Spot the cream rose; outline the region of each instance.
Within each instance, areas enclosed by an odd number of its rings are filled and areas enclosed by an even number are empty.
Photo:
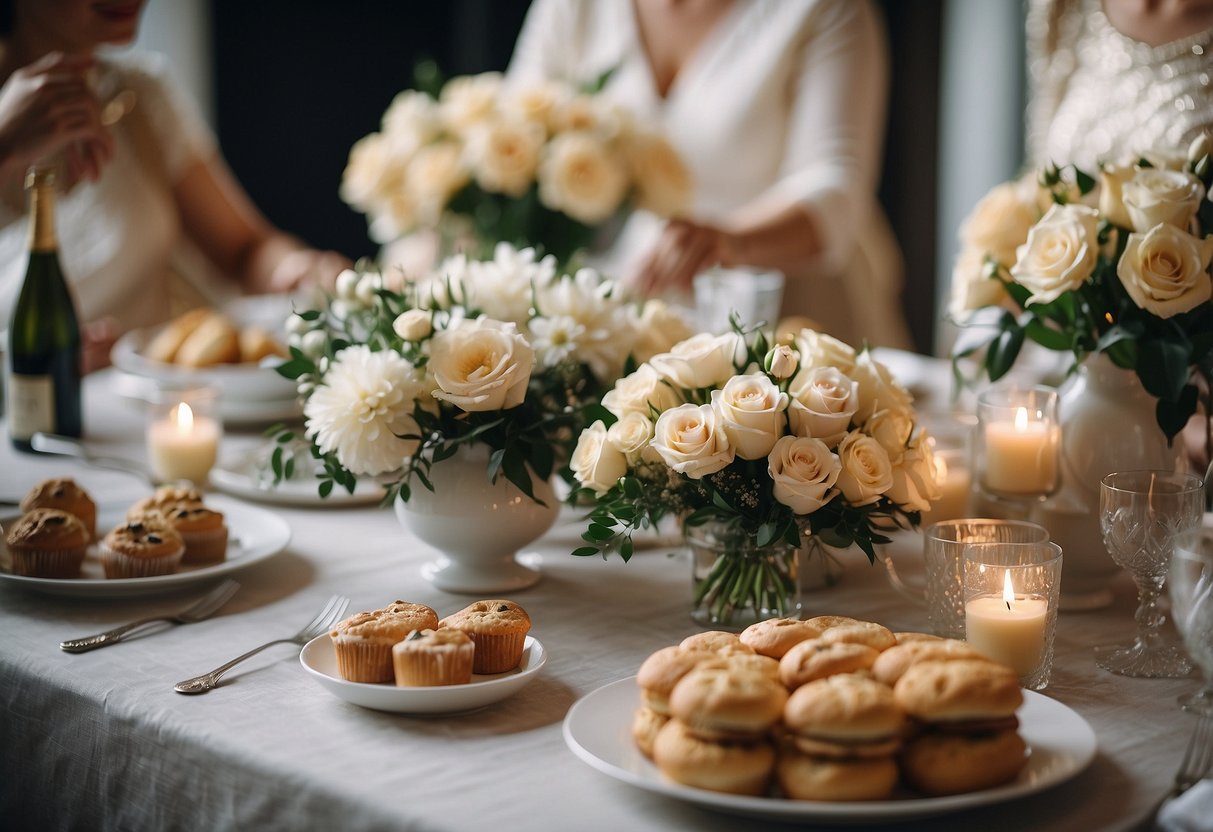
[[[649,363],[658,374],[680,387],[690,389],[712,388],[721,385],[736,373],[736,364],[744,355],[744,343],[737,333],[730,332],[720,335],[701,333],[677,344],[668,352],[653,356]]]
[[[859,431],[852,431],[840,443],[837,451],[842,467],[837,484],[849,503],[858,506],[875,502],[891,488],[893,479],[891,463],[885,450],[874,438]]]
[[[875,359],[870,351],[864,351],[858,357],[851,376],[858,384],[859,406],[854,417],[856,423],[863,424],[876,412],[883,409],[910,409],[914,398],[895,378],[887,366]]]
[[[768,470],[773,482],[773,496],[779,503],[787,506],[800,515],[810,514],[829,502],[838,492],[834,488],[842,469],[841,461],[822,441],[813,438],[785,436],[777,442],[768,457]]]
[[[799,365],[799,358],[789,345],[779,344],[769,350],[764,360],[764,367],[771,376],[780,380],[790,378],[796,371]]]
[[[668,140],[658,134],[638,133],[630,136],[626,151],[632,178],[636,182],[638,206],[661,216],[674,216],[685,210],[690,202],[693,185],[691,173],[680,156]]]
[[[949,314],[953,319],[962,320],[972,311],[983,307],[1001,304],[1007,296],[1002,281],[989,275],[984,253],[979,249],[970,247],[962,250],[954,262],[952,273]]]
[[[865,424],[865,431],[875,438],[885,450],[894,466],[900,461],[910,441],[914,428],[914,416],[911,410],[900,408],[879,410]]]
[[[469,412],[501,410],[516,407],[523,402],[535,358],[533,350],[514,325],[483,318],[474,320],[463,320],[451,328],[435,333],[430,343],[431,353],[428,366],[437,386],[431,395]]]
[[[960,227],[959,236],[963,245],[993,256],[1000,264],[1007,265],[1015,261],[1016,250],[1028,237],[1029,231],[1039,216],[1036,205],[1037,189],[1033,181],[1025,179],[1001,184],[990,190],[976,205]]]
[[[627,463],[623,453],[608,440],[608,431],[602,421],[595,421],[592,425],[583,430],[570,460],[570,467],[579,483],[600,494],[610,490],[627,471]]]
[[[344,171],[339,191],[342,201],[361,211],[367,211],[382,198],[382,183],[391,164],[390,151],[386,137],[379,133],[372,133],[358,140],[350,149],[347,165]]]
[[[799,355],[801,372],[817,367],[833,367],[848,375],[853,371],[857,356],[856,351],[849,345],[831,336],[809,329],[804,329],[795,338],[796,349]]]
[[[637,321],[636,326],[637,339],[633,345],[632,354],[637,362],[647,362],[655,355],[669,351],[676,344],[691,337],[695,333],[683,315],[660,299],[651,299],[645,302],[638,315],[633,311]]]
[[[438,115],[438,108],[428,95],[415,90],[406,90],[395,96],[381,119],[382,131],[389,143],[393,153],[404,158],[409,157],[438,136],[441,131]]]
[[[418,219],[423,223],[433,225],[437,223],[451,198],[470,181],[470,174],[463,161],[463,149],[457,142],[441,141],[429,145],[419,150],[409,163],[405,177],[405,189],[415,207]]]
[[[541,202],[551,209],[564,212],[574,219],[590,226],[606,221],[620,207],[628,188],[628,177],[622,164],[602,141],[590,133],[577,131],[558,135],[548,144],[538,171],[539,193]]]
[[[635,412],[648,418],[654,410],[659,414],[682,404],[682,399],[669,383],[648,364],[642,364],[632,373],[616,382],[613,388],[603,396],[602,403],[609,411],[621,419],[629,413]]]
[[[1210,261],[1213,256],[1213,236],[1198,238],[1172,225],[1163,223],[1143,234],[1133,233],[1128,236],[1123,254],[1117,266],[1117,275],[1129,295],[1139,307],[1164,319],[1192,309],[1211,299]]]
[[[1133,224],[1123,200],[1123,186],[1135,176],[1137,169],[1134,160],[1112,163],[1103,163],[1100,167],[1100,180],[1098,210],[1113,224],[1122,228],[1132,228]]]
[[[447,82],[440,92],[438,110],[442,123],[458,136],[491,116],[501,92],[502,78],[501,73],[487,72],[476,75],[456,77]]]
[[[834,447],[846,434],[852,419],[859,406],[859,384],[835,367],[814,367],[797,375],[789,388],[791,399],[789,410],[789,421],[793,432],[796,436],[818,438],[829,447]]]
[[[1082,205],[1067,204],[1053,206],[1031,230],[1026,243],[1019,247],[1017,260],[1011,271],[1013,279],[1032,293],[1029,304],[1051,302],[1065,292],[1079,288],[1093,273],[1098,255],[1097,224],[1100,217],[1097,210]]]
[[[534,181],[545,137],[543,129],[536,124],[518,119],[493,118],[478,123],[470,129],[465,150],[465,161],[480,186],[486,191],[503,193],[513,197],[522,196]]]
[[[693,479],[699,479],[721,470],[733,461],[735,455],[712,407],[708,405],[685,404],[662,413],[656,422],[652,446],[670,468]]]
[[[622,453],[631,462],[636,462],[642,459],[648,459],[651,455],[644,453],[649,449],[654,427],[653,422],[638,412],[631,411],[608,428],[607,437],[611,444]]]
[[[736,455],[748,460],[766,457],[785,430],[788,396],[777,388],[764,373],[734,376],[720,389],[711,391],[711,403]]]
[[[1160,223],[1168,223],[1184,231],[1188,230],[1206,191],[1200,180],[1192,174],[1181,171],[1144,168],[1136,171],[1132,179],[1124,183],[1122,188],[1124,205],[1131,220],[1134,232],[1145,233]]]
[[[887,496],[905,510],[921,512],[929,510],[932,501],[939,499],[942,494],[941,485],[936,482],[936,468],[933,450],[925,434],[921,430],[904,449],[898,461],[893,465],[891,486]]]
[[[430,312],[420,309],[410,309],[399,315],[393,323],[393,330],[398,336],[407,341],[419,341],[428,337],[434,331]]]
[[[549,134],[557,129],[555,123],[557,110],[569,99],[572,93],[570,88],[564,83],[553,81],[542,81],[537,83],[509,90],[502,100],[500,108],[503,112],[540,124]]]

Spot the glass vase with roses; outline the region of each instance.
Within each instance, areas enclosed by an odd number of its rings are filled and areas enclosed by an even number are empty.
[[[739,627],[761,618],[794,616],[798,611],[794,557],[810,537],[833,547],[858,546],[874,561],[876,545],[888,542],[887,531],[918,524],[920,513],[939,497],[931,440],[916,421],[911,396],[866,349],[858,351],[827,335],[806,328],[789,343],[770,348],[760,331],[696,335],[639,365],[603,396],[603,417],[582,431],[570,463],[577,482],[594,504],[577,556],[617,553],[626,561],[633,553],[632,533],[672,515],[680,519],[691,549],[714,548],[720,556],[694,574],[694,618],[708,626]],[[757,551],[775,547],[774,558],[757,558]]]

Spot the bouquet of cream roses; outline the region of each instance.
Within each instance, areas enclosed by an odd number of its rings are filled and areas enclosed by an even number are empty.
[[[569,275],[558,271],[554,258],[500,244],[492,261],[475,261],[461,254],[450,258],[429,278],[390,286],[381,272],[365,266],[339,275],[335,295],[322,309],[298,312],[288,321],[291,357],[277,371],[297,381],[313,455],[322,465],[318,493],[326,497],[336,484],[353,491],[356,475],[380,475],[388,486],[388,498],[409,499],[413,478],[429,489],[429,469],[471,443],[489,446],[488,477],[493,482],[501,474],[534,499],[531,475],[546,479],[569,453],[583,422],[583,414],[622,373],[632,354],[669,347],[663,336],[687,331],[674,314],[655,301],[640,308],[623,300],[613,284],[588,268]],[[283,446],[294,438],[289,431],[278,434]],[[274,472],[283,475],[280,458]]]
[[[385,244],[417,229],[437,229],[446,240],[475,240],[480,246],[477,256],[488,256],[497,241],[520,245],[541,245],[563,264],[591,242],[595,230],[632,204],[669,217],[687,206],[691,188],[690,174],[674,149],[661,135],[639,127],[623,109],[592,93],[556,82],[524,87],[509,86],[497,72],[451,78],[435,96],[415,89],[399,93],[384,114],[380,131],[364,137],[353,146],[340,190],[343,200],[368,216],[372,239]]]
[[[760,547],[777,544],[798,550],[808,535],[837,548],[857,545],[874,560],[874,544],[889,542],[883,532],[908,523],[916,526],[920,513],[939,497],[931,440],[915,420],[911,396],[867,350],[861,351],[807,328],[790,343],[769,349],[761,333],[698,334],[651,358],[621,380],[603,397],[604,417],[582,431],[570,464],[577,481],[597,502],[577,556],[617,551],[626,560],[632,555],[632,532],[671,515],[680,517],[686,530],[714,523],[717,536]],[[723,564],[698,582],[695,601],[713,604],[712,621],[727,623],[735,609],[750,607],[780,615],[778,585],[789,580],[786,574],[760,575]]]
[[[1209,383],[1213,375],[1213,312],[1210,264],[1213,253],[1213,206],[1206,197],[1213,174],[1208,136],[1196,140],[1187,153],[1156,150],[1117,164],[1101,164],[1098,178],[1071,165],[1047,167],[1035,178],[996,186],[976,207],[960,231],[962,247],[954,268],[952,313],[965,327],[953,351],[958,358],[985,350],[981,361],[993,381],[1010,370],[1026,338],[1052,350],[1073,352],[1076,365],[1091,353],[1105,352],[1117,366],[1135,371],[1145,389],[1157,399],[1156,419],[1169,440],[1179,432],[1202,400],[1209,413]]]

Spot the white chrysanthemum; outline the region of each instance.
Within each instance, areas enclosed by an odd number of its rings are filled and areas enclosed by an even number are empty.
[[[553,367],[574,355],[578,342],[585,338],[586,328],[572,317],[565,315],[558,315],[550,317],[538,317],[531,320],[529,326],[532,344],[543,367]]]
[[[524,332],[531,313],[532,299],[535,287],[546,285],[555,279],[556,265],[554,257],[550,256],[537,260],[534,248],[518,250],[507,244],[501,243],[496,246],[493,260],[469,263],[463,285],[467,293],[466,303],[492,319],[514,323]]]
[[[368,347],[361,345],[347,348],[338,353],[324,381],[311,395],[304,408],[308,437],[313,439],[322,453],[335,452],[342,465],[355,474],[375,475],[398,469],[405,458],[416,450],[417,441],[400,439],[399,435],[416,434],[419,428],[412,416],[414,402],[422,389],[414,367],[397,353],[389,351],[372,352]]]
[[[572,321],[576,326],[563,325],[566,333],[574,339],[567,354],[587,365],[597,378],[609,381],[621,373],[634,337],[635,324],[619,299],[612,295],[613,284],[603,281],[593,269],[582,269],[570,278],[558,279],[537,286],[536,304],[539,315],[551,321]],[[537,319],[530,323],[531,332],[536,333]]]

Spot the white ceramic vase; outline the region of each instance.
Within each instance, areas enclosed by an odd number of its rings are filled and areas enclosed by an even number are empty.
[[[1148,469],[1183,469],[1182,443],[1177,439],[1170,447],[1155,418],[1155,399],[1146,392],[1134,372],[1118,368],[1103,353],[1090,358],[1060,388],[1059,415],[1062,431],[1062,486],[1057,494],[1035,507],[1031,519],[1046,527],[1063,552],[1060,606],[1063,610],[1097,609],[1111,603],[1110,581],[1120,570],[1103,545],[1099,522],[1100,480],[1113,471]]]
[[[550,482],[533,477],[533,491],[544,506],[529,498],[502,474],[494,484],[487,479],[488,447],[482,446],[462,447],[455,456],[432,465],[429,478],[434,487],[433,493],[415,481],[409,501],[395,500],[397,520],[416,537],[439,551],[439,558],[423,566],[421,573],[438,588],[448,592],[474,594],[502,593],[524,589],[541,580],[539,569],[519,561],[519,551],[545,534],[554,523],[560,507]]]

